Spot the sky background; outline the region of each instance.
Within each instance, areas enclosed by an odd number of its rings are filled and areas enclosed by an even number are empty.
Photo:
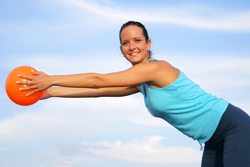
[[[128,0],[124,1],[106,0],[10,0],[0,0],[0,123],[0,167],[7,167],[117,167],[166,167],[200,167],[202,152],[198,143],[187,137],[162,120],[151,116],[144,105],[143,96],[139,93],[131,96],[115,98],[81,98],[77,99],[61,98],[52,98],[38,102],[31,106],[19,106],[9,100],[5,92],[5,80],[10,71],[19,66],[28,65],[45,72],[50,75],[82,73],[89,72],[106,73],[124,70],[131,66],[129,62],[123,58],[119,48],[119,30],[122,24],[130,20],[139,21],[145,25],[152,41],[151,49],[155,58],[167,61],[184,72],[191,79],[208,92],[224,99],[250,113],[250,0],[244,0],[235,1],[229,0],[216,1],[216,0],[191,1],[177,0],[153,0]]]

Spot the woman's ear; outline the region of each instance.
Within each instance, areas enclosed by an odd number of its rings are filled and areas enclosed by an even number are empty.
[[[147,50],[150,50],[151,46],[151,40],[149,38],[147,41]]]

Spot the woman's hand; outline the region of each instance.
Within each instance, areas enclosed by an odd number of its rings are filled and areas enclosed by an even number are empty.
[[[32,73],[36,76],[21,75],[17,75],[21,78],[24,78],[30,81],[30,84],[31,86],[23,88],[20,88],[20,90],[27,90],[36,89],[28,94],[26,95],[28,96],[40,91],[46,90],[47,89],[51,86],[52,86],[51,80],[49,75],[45,74],[44,72],[32,71]],[[18,84],[24,84],[28,85],[28,81],[17,81]]]

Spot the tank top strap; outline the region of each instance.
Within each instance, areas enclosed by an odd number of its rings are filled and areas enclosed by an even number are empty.
[[[159,61],[155,58],[149,58],[147,62],[149,62],[151,60]]]

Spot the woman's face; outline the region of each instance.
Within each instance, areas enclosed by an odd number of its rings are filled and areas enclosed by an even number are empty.
[[[133,25],[131,25],[122,30],[121,35],[121,46],[120,48],[122,53],[127,60],[131,62],[132,65],[139,64],[137,63],[145,62],[147,61],[149,57],[149,53],[148,50],[150,49],[151,45],[151,40],[147,40],[147,42],[144,35],[143,36],[143,31],[140,27]]]

